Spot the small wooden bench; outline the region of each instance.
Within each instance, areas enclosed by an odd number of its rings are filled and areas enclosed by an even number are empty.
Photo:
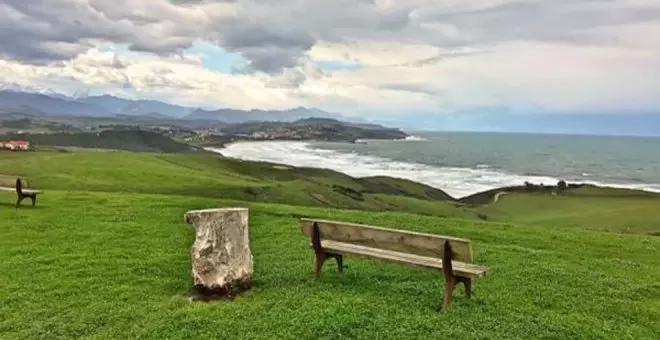
[[[18,176],[0,175],[0,192],[14,192],[17,194],[17,198],[16,207],[19,207],[22,201],[26,198],[30,198],[32,202],[32,206],[35,206],[36,204],[37,195],[43,192],[39,190],[30,189],[30,184],[27,178]]]
[[[460,282],[464,284],[466,296],[470,299],[472,290],[472,279],[484,276],[488,268],[471,263],[474,259],[470,241],[466,239],[386,228],[344,222],[304,218],[300,220],[302,233],[310,238],[310,244],[314,251],[316,257],[315,266],[315,276],[318,277],[326,259],[335,257],[340,272],[344,270],[343,261],[344,255],[349,255],[395,262],[443,271],[445,279],[445,287],[443,307],[448,305],[451,301],[456,284]]]

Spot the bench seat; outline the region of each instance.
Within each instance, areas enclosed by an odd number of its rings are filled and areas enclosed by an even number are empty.
[[[22,189],[22,192],[28,194],[39,194],[44,192],[40,190],[25,189]],[[16,189],[15,188],[5,187],[0,187],[0,191],[5,192],[10,192],[15,193],[16,191]]]
[[[321,240],[321,246],[325,251],[335,253],[341,255],[346,254],[350,254],[354,255],[380,259],[388,261],[404,263],[428,268],[443,269],[442,259],[388,250],[329,240]],[[487,269],[483,266],[457,261],[452,261],[453,272],[458,276],[472,278],[477,278],[485,276]],[[313,244],[310,242],[310,246]]]

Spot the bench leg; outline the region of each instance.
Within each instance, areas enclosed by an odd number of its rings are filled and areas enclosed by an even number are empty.
[[[324,253],[326,252],[319,254],[318,253],[316,257],[315,270],[315,276],[318,277],[320,276],[320,273],[325,262],[328,258],[335,258],[337,262],[339,272],[343,272],[344,267],[343,264],[343,255],[339,254],[329,253]]]
[[[335,258],[337,262],[339,272],[343,272],[344,267],[343,264],[343,257],[341,254],[327,253],[320,253],[322,254],[317,254],[316,258],[315,269],[315,277],[319,277],[320,273],[325,262],[328,258]]]
[[[337,255],[335,256],[337,263],[338,267],[338,271],[341,273],[343,273],[344,266],[343,265],[343,256],[341,255]]]
[[[456,284],[456,277],[452,276],[446,278],[444,295],[443,304],[443,308],[450,304],[452,300],[453,291],[454,291]]]
[[[472,292],[472,279],[470,278],[461,277],[457,279],[459,280],[458,281],[463,283],[465,288],[465,294],[468,299],[471,298]]]
[[[448,240],[445,240],[443,247],[443,259],[442,257],[443,268],[442,268],[445,279],[445,287],[443,303],[443,309],[452,302],[452,298],[453,292],[455,288],[457,280],[457,277],[454,275],[452,261],[453,253],[451,245]]]
[[[471,298],[472,292],[472,282],[471,278],[459,277],[451,276],[446,278],[444,297],[443,304],[443,308],[452,302],[453,292],[457,284],[458,283],[463,283],[465,288],[465,294],[468,299]]]
[[[318,254],[318,252],[316,256],[315,267],[315,277],[317,278],[319,277],[324,263],[326,259],[326,258],[325,254]]]
[[[25,197],[21,195],[18,195],[16,204],[16,208],[18,208]]]
[[[21,194],[23,195],[18,195],[17,198],[16,206],[17,208],[21,205],[22,201],[26,198],[30,198],[32,203],[32,207],[36,205],[36,194]]]

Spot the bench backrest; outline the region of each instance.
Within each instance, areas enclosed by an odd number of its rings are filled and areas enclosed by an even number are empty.
[[[0,174],[0,186],[5,187],[9,187],[14,188],[16,185],[16,180],[17,178],[21,178],[22,187],[25,188],[30,188],[29,182],[27,178],[21,176],[17,176],[5,175]]]
[[[301,230],[306,236],[311,237],[313,224],[317,223],[321,240],[330,240],[388,250],[430,257],[442,258],[445,240],[449,241],[453,252],[453,260],[470,263],[474,260],[470,241],[466,239],[394,229],[345,222],[302,218],[301,223]]]

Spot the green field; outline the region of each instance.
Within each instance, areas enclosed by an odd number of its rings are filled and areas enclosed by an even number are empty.
[[[601,188],[581,188],[558,196],[547,195],[521,194],[502,195],[498,203],[476,209],[487,215],[495,217],[500,220],[549,228],[562,227],[574,227],[623,233],[636,233],[660,236],[660,199],[657,195],[627,190],[613,190]]]
[[[0,174],[13,174],[27,176],[34,187],[67,190],[167,194],[269,202],[311,206],[327,206],[359,209],[404,211],[436,215],[441,214],[470,215],[452,206],[438,208],[428,204],[430,200],[436,202],[445,202],[450,197],[442,191],[410,181],[378,177],[356,179],[334,171],[309,168],[293,168],[266,163],[237,161],[207,154],[200,155],[153,153],[135,153],[120,151],[105,151],[87,152],[78,151],[74,152],[5,152],[0,154]]]
[[[442,193],[411,182],[379,178],[357,180],[331,171],[275,167],[271,164],[232,161],[213,156],[80,151],[68,153],[0,153],[0,173],[28,176],[35,187],[46,190],[36,207],[13,208],[14,195],[0,193],[0,339],[200,339],[326,339],[349,338],[378,339],[657,339],[660,332],[660,237],[649,235],[660,231],[657,196],[630,192],[587,188],[560,195],[508,194],[495,204],[477,207],[461,206],[443,199]],[[440,272],[381,262],[346,258],[347,270],[341,275],[329,264],[318,281],[313,278],[313,254],[298,226],[299,216],[334,219],[456,236],[472,239],[476,263],[490,267],[487,277],[475,281],[473,299],[464,299],[461,286],[448,310],[437,312],[442,300],[443,278]],[[250,207],[250,235],[255,264],[254,287],[233,301],[194,304],[187,299],[191,286],[189,250],[194,237],[192,229],[182,221],[187,210],[227,206]]]

